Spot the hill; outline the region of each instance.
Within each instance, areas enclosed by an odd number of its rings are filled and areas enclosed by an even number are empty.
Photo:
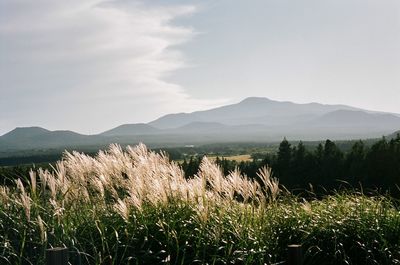
[[[18,127],[13,130],[1,136],[1,139],[11,141],[20,138],[28,137],[32,137],[49,133],[50,131],[46,129],[39,127]]]
[[[249,97],[238,103],[203,111],[198,111],[190,113],[169,114],[151,122],[149,124],[157,128],[163,129],[177,127],[196,122],[215,122],[230,125],[259,124],[269,125],[286,124],[294,122],[310,120],[326,113],[338,110],[360,110],[353,107],[342,105],[325,105],[317,103],[300,104],[289,102],[274,101],[267,98]]]
[[[382,113],[368,113],[364,111],[338,110],[326,114],[320,117],[315,121],[321,124],[335,126],[341,125],[362,126],[370,126],[372,125],[377,127],[382,126],[388,128],[392,127],[397,129],[400,125],[400,118],[392,114]]]
[[[112,129],[104,132],[99,135],[108,136],[118,136],[137,135],[141,135],[158,133],[161,131],[147,124],[141,123],[139,124],[125,124]]]
[[[51,131],[38,127],[23,127],[21,128],[17,128],[4,135],[0,137],[0,151],[15,150],[43,149],[56,148],[68,147],[77,146],[83,146],[93,144],[98,144],[98,137],[79,134],[75,132],[69,131],[63,130],[65,131]]]
[[[249,97],[237,103],[207,110],[188,113],[168,114],[148,123],[132,124],[125,124],[96,135],[84,135],[70,131],[51,131],[38,127],[17,128],[0,137],[0,155],[16,150],[24,150],[75,147],[86,147],[90,146],[94,149],[111,143],[132,144],[143,142],[153,147],[180,146],[198,144],[235,142],[263,142],[280,141],[284,136],[294,140],[298,139],[311,141],[327,139],[338,140],[345,140],[369,138],[378,138],[384,135],[388,135],[400,128],[400,115],[366,110],[344,105],[328,105],[316,103],[301,104],[284,101],[275,101],[267,98]]]

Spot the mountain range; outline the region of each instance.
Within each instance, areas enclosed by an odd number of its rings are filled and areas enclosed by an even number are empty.
[[[373,138],[390,134],[400,129],[400,114],[371,111],[344,105],[328,105],[316,103],[300,104],[289,102],[275,101],[267,98],[251,97],[245,99],[238,103],[202,111],[188,113],[168,114],[148,123],[132,124],[125,124],[95,135],[84,135],[70,131],[51,131],[38,127],[31,127],[17,128],[5,134],[0,137],[0,152],[7,152],[15,150],[23,150],[92,146],[101,146],[115,142],[123,144],[134,144],[140,142],[155,146],[182,145],[221,142],[256,142],[278,141],[285,137],[292,139],[310,140],[333,139],[350,139]]]

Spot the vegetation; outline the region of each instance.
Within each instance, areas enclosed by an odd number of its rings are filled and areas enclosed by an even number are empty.
[[[377,190],[383,193],[390,192],[392,196],[400,197],[400,191],[398,185],[400,181],[400,134],[396,137],[389,140],[383,138],[370,146],[361,141],[357,141],[347,147],[341,143],[337,144],[329,140],[318,144],[314,147],[300,142],[295,146],[285,139],[279,145],[277,152],[273,153],[259,153],[253,154],[253,161],[234,161],[223,157],[215,160],[226,174],[237,168],[251,179],[257,178],[257,169],[267,165],[274,169],[274,174],[285,187],[297,193],[307,190],[319,194],[324,194],[344,188],[364,190]],[[193,157],[183,161],[182,166],[188,177],[196,173],[201,162],[201,157]]]
[[[251,154],[254,157],[263,157],[267,154],[278,152],[279,142],[273,142],[269,143],[261,142],[231,142],[227,143],[218,143],[179,147],[160,147],[159,145],[151,146],[152,150],[167,152],[171,160],[178,160],[189,159],[193,156],[200,156],[204,155],[229,157],[239,155],[247,155]],[[73,147],[54,149],[37,149],[17,151],[0,150],[0,166],[14,166],[24,164],[52,163],[61,159],[65,150],[70,151],[80,151],[95,157],[98,151],[105,149],[109,146],[95,146],[89,147],[85,147]],[[342,151],[346,152],[350,150],[355,141],[350,140],[348,141],[335,141],[335,143]],[[307,141],[303,143],[307,148],[312,149],[316,148],[321,141]],[[371,139],[363,141],[367,147],[378,141],[380,139]],[[291,144],[298,144],[297,140]],[[122,146],[126,146],[128,144],[121,144]]]
[[[0,167],[0,185],[8,186],[12,186],[14,185],[16,180],[19,179],[25,184],[28,184],[29,180],[29,175],[32,170],[35,170],[40,168],[44,169],[51,170],[55,163],[51,164],[46,163],[43,163],[39,164],[23,164],[15,166]]]
[[[245,154],[247,155],[238,155],[228,156],[224,157],[225,160],[232,161],[241,162],[252,161],[252,159],[251,155]],[[218,157],[218,156],[207,156],[209,160],[216,161]]]
[[[112,145],[108,151],[101,151],[95,158],[75,152],[68,153],[50,170],[31,171],[27,182],[18,179],[13,186],[0,186],[0,264],[43,264],[45,248],[63,246],[82,252],[84,263],[92,264],[270,264],[284,259],[286,246],[290,243],[302,243],[306,250],[306,264],[400,264],[400,213],[395,202],[385,197],[346,193],[328,196],[320,200],[304,200],[285,191],[271,175],[270,168],[261,168],[255,178],[251,179],[244,176],[236,169],[225,176],[217,165],[205,158],[201,162],[198,173],[186,179],[183,170],[163,153],[150,152],[143,144],[123,151],[118,145]]]

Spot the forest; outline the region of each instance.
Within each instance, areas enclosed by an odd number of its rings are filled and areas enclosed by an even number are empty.
[[[323,194],[343,189],[370,191],[383,193],[387,192],[396,197],[400,197],[400,190],[398,184],[400,180],[400,133],[392,139],[382,138],[372,143],[368,140],[361,140],[349,142],[336,142],[329,140],[322,142],[290,142],[286,138],[279,144],[256,144],[214,145],[191,148],[177,148],[155,149],[158,153],[165,152],[171,160],[178,161],[188,179],[192,178],[198,171],[203,157],[210,154],[216,154],[215,161],[226,175],[237,168],[250,179],[257,179],[257,171],[264,166],[271,168],[273,174],[284,187],[297,194],[304,194],[310,192],[317,194]],[[16,178],[27,179],[30,170],[40,168],[52,170],[54,163],[23,164],[4,167],[0,167],[0,184],[13,185]],[[226,155],[251,152],[252,161],[238,161],[226,159]],[[95,152],[90,152],[89,156],[95,156]],[[62,155],[56,155],[57,160]]]
[[[253,161],[244,161],[240,162],[227,160],[222,157],[217,157],[216,162],[226,174],[237,168],[250,178],[256,178],[258,169],[264,166],[271,167],[274,176],[278,178],[281,184],[292,191],[299,192],[307,191],[321,193],[347,188],[353,190],[378,191],[384,193],[389,192],[393,196],[399,197],[400,193],[398,185],[400,178],[400,133],[394,138],[389,140],[384,137],[370,146],[361,140],[354,142],[348,150],[344,151],[334,142],[330,140],[320,143],[315,147],[306,146],[303,142],[292,144],[285,139],[281,142],[277,152],[265,154],[252,154]],[[202,157],[198,156],[183,160],[182,167],[187,177],[193,176],[198,170]]]

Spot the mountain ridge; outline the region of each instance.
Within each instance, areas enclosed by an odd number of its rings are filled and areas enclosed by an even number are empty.
[[[17,127],[14,129],[0,136],[0,137],[7,138],[19,136],[22,136],[28,133],[31,135],[37,135],[45,133],[50,132],[50,131],[41,127],[37,126],[33,126],[29,127]]]
[[[121,135],[119,136],[126,135],[137,135],[151,133],[156,133],[160,130],[154,127],[144,123],[137,123],[135,124],[124,124],[103,132],[98,135],[108,136],[112,136]]]
[[[229,125],[237,125],[244,124],[246,119],[271,115],[271,112],[276,119],[267,120],[260,123],[264,124],[268,124],[268,122],[273,124],[280,123],[278,119],[290,116],[304,114],[316,113],[320,115],[331,111],[340,109],[359,110],[362,109],[344,105],[331,105],[316,103],[307,103],[301,104],[288,101],[276,101],[268,98],[256,97],[249,97],[237,103],[227,105],[207,110],[199,111],[188,113],[168,114],[148,123],[153,126],[160,129],[166,129],[165,124],[169,124],[168,128],[172,128],[170,124],[180,124],[177,127],[193,122],[209,121],[217,122]],[[184,116],[184,120],[180,119]],[[254,120],[250,123],[255,123]]]
[[[166,144],[199,143],[203,142],[207,143],[233,141],[276,141],[285,136],[295,139],[319,140],[328,138],[335,139],[353,139],[377,137],[390,134],[400,129],[400,114],[395,114],[366,110],[344,105],[334,105],[315,103],[300,104],[287,101],[277,101],[260,97],[249,97],[237,103],[227,105],[216,108],[188,113],[178,113],[165,115],[148,123],[142,123],[124,124],[94,135],[86,135],[64,130],[52,131],[39,127],[18,127],[0,137],[0,152],[7,150],[30,148],[53,148],[88,145],[95,146],[116,142],[133,144],[138,142]]]

